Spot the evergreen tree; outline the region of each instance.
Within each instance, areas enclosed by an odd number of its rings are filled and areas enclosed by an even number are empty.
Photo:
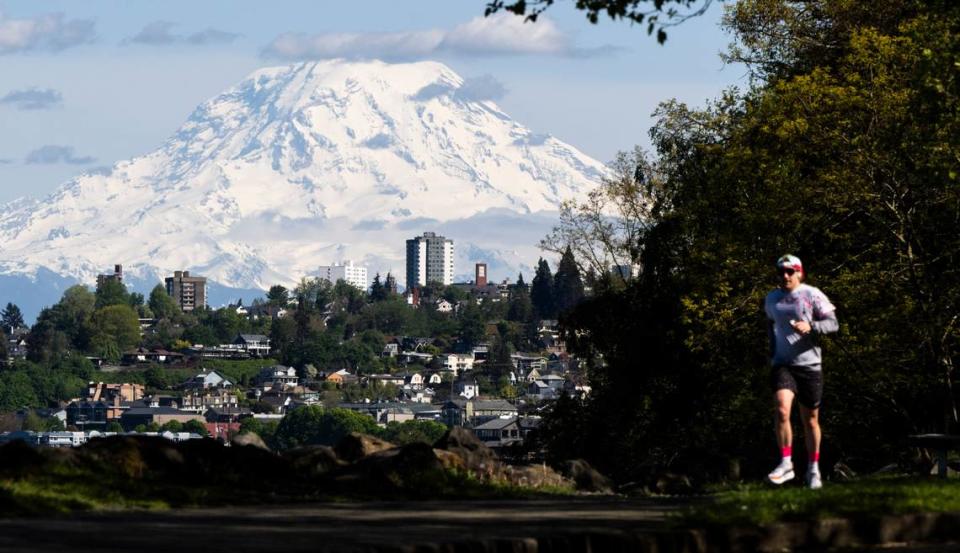
[[[272,285],[266,296],[269,304],[281,307],[287,307],[289,303],[289,293],[286,287],[279,285]]]
[[[379,273],[376,273],[370,291],[370,300],[373,302],[378,302],[386,300],[388,296],[388,291],[385,285],[381,282]]]
[[[525,291],[527,291],[530,289],[524,280],[522,272],[518,274],[518,278],[516,283],[515,286],[516,289],[521,289]]]
[[[554,303],[557,313],[563,313],[577,304],[583,299],[584,293],[583,284],[577,264],[574,258],[570,247],[568,246],[561,258],[554,279]]]
[[[21,310],[16,304],[8,303],[4,309],[0,313],[0,321],[5,330],[19,328],[25,325]]]
[[[554,305],[554,280],[548,264],[542,257],[538,262],[536,273],[530,287],[530,299],[533,306],[535,317],[542,319],[551,319],[555,317],[556,313]]]

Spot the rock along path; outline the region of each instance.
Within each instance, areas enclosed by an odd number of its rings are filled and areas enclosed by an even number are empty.
[[[275,552],[412,552],[563,552],[633,550],[643,536],[665,527],[671,515],[689,504],[689,500],[597,498],[509,501],[426,501],[351,503],[185,509],[168,511],[83,514],[60,518],[0,520],[0,551],[71,552],[135,551],[141,553],[178,551]]]

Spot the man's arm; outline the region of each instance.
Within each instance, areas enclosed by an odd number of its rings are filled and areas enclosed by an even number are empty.
[[[830,312],[823,314],[821,318],[810,323],[812,331],[817,334],[830,334],[838,331],[839,325],[835,311],[830,311]]]

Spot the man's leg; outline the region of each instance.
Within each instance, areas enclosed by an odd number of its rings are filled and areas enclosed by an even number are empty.
[[[792,430],[790,418],[792,403],[795,395],[793,391],[782,387],[775,392],[775,432],[781,455],[781,462],[768,476],[768,481],[779,485],[794,478],[794,473],[792,461]]]
[[[809,461],[807,477],[807,482],[808,486],[815,489],[819,489],[822,485],[819,468],[819,457],[821,437],[821,431],[819,423],[819,408],[812,409],[805,407],[801,404],[800,409],[801,416],[804,428],[804,437]]]
[[[775,395],[775,431],[778,445],[781,450],[791,447],[793,439],[792,431],[792,427],[790,419],[792,404],[795,396],[794,392],[788,389],[779,389]]]

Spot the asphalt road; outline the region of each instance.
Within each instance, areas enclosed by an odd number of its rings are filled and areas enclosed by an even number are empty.
[[[0,519],[0,551],[60,552],[82,552],[135,551],[139,553],[200,551],[261,552],[419,552],[580,550],[584,535],[611,536],[618,543],[620,537],[662,528],[670,515],[688,503],[661,499],[641,499],[580,498],[562,500],[352,503],[285,506],[232,507],[219,509],[189,509],[158,512],[135,512],[88,514],[52,519]]]

